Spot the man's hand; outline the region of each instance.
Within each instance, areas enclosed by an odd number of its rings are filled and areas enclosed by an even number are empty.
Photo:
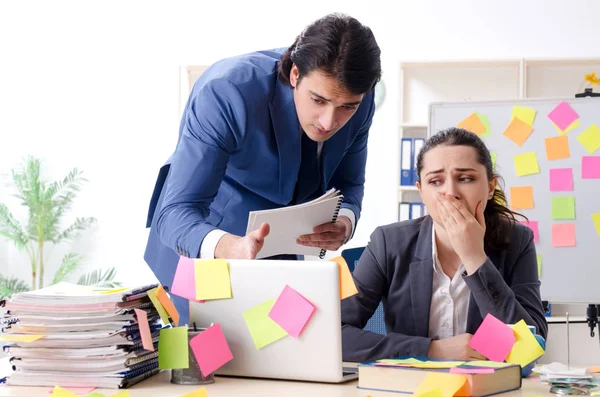
[[[328,223],[320,225],[314,228],[314,234],[304,235],[300,236],[297,240],[297,243],[306,246],[316,247],[332,251],[339,249],[349,238],[352,232],[352,221],[346,216],[340,216],[335,223]]]
[[[469,343],[472,337],[473,336],[467,333],[444,339],[434,340],[430,343],[427,357],[447,359],[470,360],[487,360],[487,358],[479,353],[469,346]]]
[[[244,237],[228,234],[225,235],[220,239],[215,248],[215,258],[232,259],[255,259],[257,255],[263,247],[265,237],[269,234],[270,228],[269,223],[263,223],[260,228],[250,233]]]

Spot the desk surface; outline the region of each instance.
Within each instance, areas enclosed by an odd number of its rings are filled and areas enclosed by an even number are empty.
[[[400,396],[395,393],[384,393],[374,394],[365,390],[356,389],[357,381],[353,381],[341,384],[324,384],[314,383],[223,377],[216,377],[215,384],[205,385],[209,397],[229,397],[233,396],[256,397],[284,396],[289,397],[318,397],[322,396],[333,397],[364,397],[369,395],[375,396]],[[131,397],[146,397],[150,396],[173,397],[180,397],[197,389],[202,386],[187,386],[170,384],[170,371],[163,371],[157,375],[140,383],[129,389]],[[20,387],[0,386],[0,397],[33,397],[38,396],[49,397],[49,387]],[[548,386],[534,380],[524,379],[522,389],[501,395],[508,397],[533,397],[549,395]],[[117,393],[117,390],[105,389],[97,389],[97,391],[109,397]]]

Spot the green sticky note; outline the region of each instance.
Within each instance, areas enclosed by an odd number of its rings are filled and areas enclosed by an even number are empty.
[[[222,259],[215,259],[213,260],[195,260],[195,273],[196,295],[196,300],[207,300],[228,298],[232,297],[230,278],[228,263]]]
[[[147,291],[148,296],[152,302],[164,324],[166,325],[170,324],[169,319],[169,317],[166,311],[160,302],[158,298],[156,292],[157,294],[158,287]]]
[[[495,172],[496,166],[497,154],[494,152],[490,152],[491,159],[492,163],[492,168]]]
[[[533,125],[537,111],[535,109],[527,108],[519,106],[514,106],[513,108],[511,120],[516,117],[527,124],[531,126]]]
[[[268,315],[275,302],[275,299],[270,299],[250,309],[243,313],[246,324],[257,349],[260,349],[288,335],[286,331],[281,328],[276,322],[271,319]]]
[[[188,348],[189,344],[188,337],[188,326],[182,326],[178,327],[161,329],[160,332],[158,347],[159,369],[187,369],[189,366],[189,352]]]
[[[507,366],[511,364],[509,364],[501,362],[489,361],[468,361],[462,366],[474,366],[492,368],[502,368]]]
[[[538,277],[541,277],[542,269],[542,255],[540,254],[536,254],[537,258],[538,272]]]
[[[594,124],[593,124],[577,136],[577,139],[584,147],[590,154],[594,154],[595,151],[600,148],[600,128]]]
[[[566,220],[575,219],[575,196],[552,196],[552,220]]]
[[[484,133],[479,136],[483,137],[491,135],[491,125],[486,115],[476,112],[475,113],[480,120],[481,124],[485,127],[485,131]]]
[[[513,156],[516,174],[519,176],[523,176],[528,175],[539,173],[540,171],[536,153],[534,152],[529,152]]]

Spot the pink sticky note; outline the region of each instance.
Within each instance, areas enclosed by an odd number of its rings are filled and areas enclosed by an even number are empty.
[[[527,226],[531,229],[532,229],[534,236],[534,243],[538,243],[539,239],[539,234],[538,221],[519,221],[519,223],[520,223]]]
[[[600,156],[582,156],[582,179],[595,179],[600,178]]]
[[[96,387],[63,387],[61,388],[69,392],[77,395],[84,396],[91,393],[92,391],[96,389]],[[54,391],[54,387],[47,392],[51,395]]]
[[[297,338],[305,327],[315,309],[313,305],[300,294],[292,288],[286,285],[268,315],[274,321],[292,337]]]
[[[572,247],[576,245],[575,223],[565,223],[563,224],[552,224],[552,243],[553,247]]]
[[[563,131],[569,127],[573,122],[579,118],[579,116],[571,106],[563,101],[553,109],[548,115],[548,116],[561,131]]]
[[[488,313],[483,321],[471,339],[469,346],[489,359],[493,361],[502,362],[506,359],[516,341],[514,333],[512,329],[501,321]]]
[[[233,359],[233,355],[230,349],[219,323],[216,323],[190,340],[190,345],[203,376],[206,377]]]
[[[496,369],[492,368],[477,368],[475,367],[467,368],[453,367],[455,368],[450,368],[449,372],[451,373],[460,374],[485,374],[494,373]]]
[[[554,169],[550,169],[550,191],[573,191],[573,175],[572,168],[556,168]]]
[[[147,315],[146,311],[136,308],[135,311],[142,341],[143,348],[146,350],[155,351],[153,343],[150,329],[149,324],[147,319]]]
[[[174,277],[170,292],[175,295],[191,300],[196,300],[195,271],[194,260],[181,255]]]

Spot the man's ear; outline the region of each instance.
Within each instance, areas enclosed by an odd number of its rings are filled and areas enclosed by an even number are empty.
[[[290,85],[294,88],[296,88],[298,84],[299,80],[299,71],[296,65],[294,64],[293,64],[290,71]]]

